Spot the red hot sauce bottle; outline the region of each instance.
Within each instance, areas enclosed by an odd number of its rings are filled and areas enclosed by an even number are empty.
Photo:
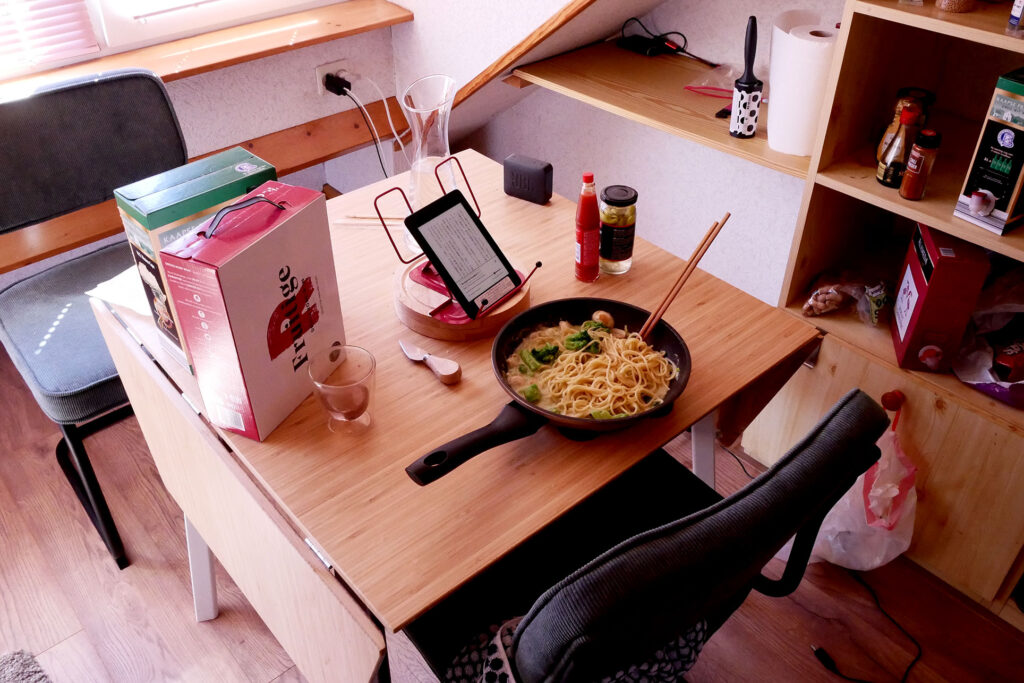
[[[584,282],[594,282],[599,276],[600,218],[593,173],[584,173],[582,187],[578,203],[576,219],[575,268],[575,277]]]

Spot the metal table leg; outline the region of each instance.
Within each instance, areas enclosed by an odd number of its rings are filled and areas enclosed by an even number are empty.
[[[691,426],[691,441],[693,470],[694,474],[710,487],[715,489],[715,459],[714,455],[715,439],[715,428],[717,411],[713,411]]]
[[[218,616],[217,595],[212,553],[204,540],[185,515],[185,528],[196,620],[200,622],[214,619]]]

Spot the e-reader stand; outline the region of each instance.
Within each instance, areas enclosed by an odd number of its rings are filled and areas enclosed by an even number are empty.
[[[400,320],[412,330],[429,337],[450,340],[470,340],[493,335],[512,317],[529,307],[529,281],[539,264],[525,277],[511,267],[480,221],[481,209],[461,163],[456,157],[448,157],[435,167],[434,174],[443,196],[417,212],[413,210],[406,194],[400,187],[394,187],[377,196],[374,201],[375,209],[387,236],[402,266],[395,272],[396,312]],[[460,286],[458,268],[445,268],[445,256],[457,251],[464,239],[452,241],[451,236],[455,229],[464,230],[463,238],[468,237],[495,260],[496,270],[507,270],[514,285],[497,286],[490,291],[498,292],[493,301],[487,301],[488,293],[474,298],[473,293],[458,289],[458,297],[449,285]],[[408,258],[403,255],[381,212],[380,199],[394,192],[400,193],[408,210],[407,224],[415,225],[409,232],[418,231],[418,240],[433,232],[433,248]],[[447,191],[440,177],[440,168],[453,161],[458,167],[475,209],[475,217],[461,193]],[[458,208],[460,203],[465,206],[464,216]],[[460,303],[459,298],[466,302],[466,308]],[[442,225],[453,220],[455,225]]]

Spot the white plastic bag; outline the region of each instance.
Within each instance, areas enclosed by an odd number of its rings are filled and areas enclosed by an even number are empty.
[[[864,571],[882,566],[907,550],[912,538],[917,499],[915,484],[916,468],[903,450],[894,429],[888,429],[878,442],[881,453],[880,460],[861,476],[825,517],[813,548],[810,561],[826,561],[850,569]],[[777,555],[787,559],[791,547],[791,540]]]

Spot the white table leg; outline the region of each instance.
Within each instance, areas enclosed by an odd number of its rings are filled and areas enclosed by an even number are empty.
[[[693,469],[694,474],[710,487],[715,489],[715,455],[714,457],[716,415],[717,411],[713,411],[691,426],[691,442]]]
[[[196,620],[200,622],[215,619],[218,615],[218,611],[215,576],[213,564],[213,556],[205,541],[185,515],[185,529]]]

